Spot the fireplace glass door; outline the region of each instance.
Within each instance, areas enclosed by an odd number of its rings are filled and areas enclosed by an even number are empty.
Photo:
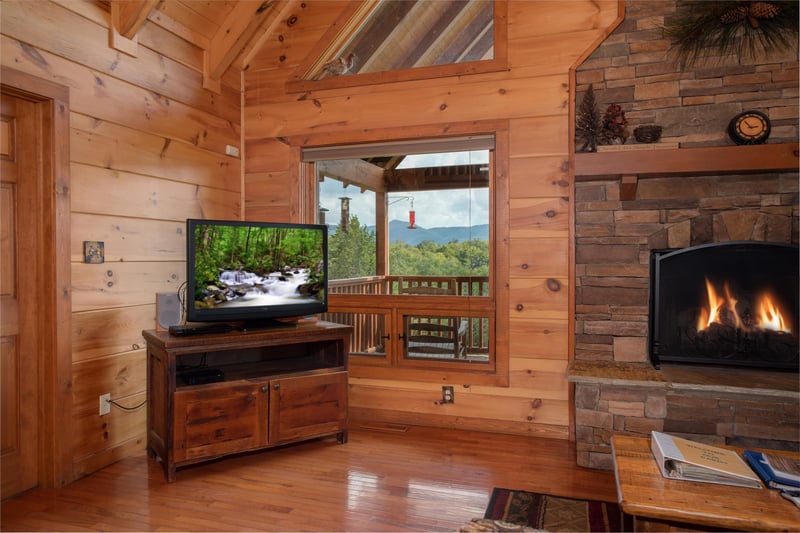
[[[758,242],[730,242],[696,246],[677,250],[655,251],[651,254],[650,336],[649,340],[651,361],[657,367],[663,362],[689,363],[766,368],[798,371],[798,281],[799,259],[797,246]]]

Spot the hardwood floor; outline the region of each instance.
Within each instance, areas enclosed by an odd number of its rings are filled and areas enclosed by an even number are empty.
[[[576,467],[574,446],[566,441],[417,427],[401,428],[352,424],[348,443],[339,446],[332,437],[179,469],[176,483],[166,484],[161,466],[145,454],[127,458],[61,489],[38,489],[1,503],[2,531],[451,531],[473,518],[482,517],[493,487],[520,489],[570,497],[617,501],[613,473]]]

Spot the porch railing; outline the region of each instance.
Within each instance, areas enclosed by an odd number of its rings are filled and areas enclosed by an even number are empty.
[[[372,296],[409,294],[424,295],[470,296],[485,296],[489,294],[488,277],[381,276],[367,277],[329,281],[329,291],[331,295],[339,294]],[[335,305],[331,305],[328,313],[324,315],[325,320],[351,325],[353,329],[351,352],[385,354],[385,342],[389,327],[385,322],[385,315],[379,311],[371,312],[367,302],[362,312],[343,312],[336,309]],[[466,354],[489,354],[489,342],[488,319],[480,316],[470,317],[464,315],[463,319],[467,321],[467,330],[464,338]]]

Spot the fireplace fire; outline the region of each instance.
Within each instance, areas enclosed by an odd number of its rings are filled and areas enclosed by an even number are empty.
[[[650,327],[650,360],[657,368],[663,362],[671,362],[765,368],[797,371],[800,363],[798,336],[798,272],[800,265],[797,246],[762,242],[732,242],[697,246],[683,249],[653,251],[651,257]]]

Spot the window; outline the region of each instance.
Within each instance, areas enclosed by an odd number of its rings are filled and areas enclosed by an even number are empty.
[[[441,379],[441,372],[493,372],[494,304],[491,273],[492,256],[492,169],[493,135],[450,139],[304,150],[304,160],[314,162],[317,187],[317,222],[329,225],[330,312],[326,319],[354,326],[350,362],[353,375],[384,375],[389,368],[392,376],[405,375],[420,379]]]
[[[300,64],[287,85],[288,90],[297,92],[328,87],[339,87],[445,76],[451,76],[499,71],[507,68],[506,23],[507,2],[490,0],[375,0],[351,4],[321,40],[317,48]]]

